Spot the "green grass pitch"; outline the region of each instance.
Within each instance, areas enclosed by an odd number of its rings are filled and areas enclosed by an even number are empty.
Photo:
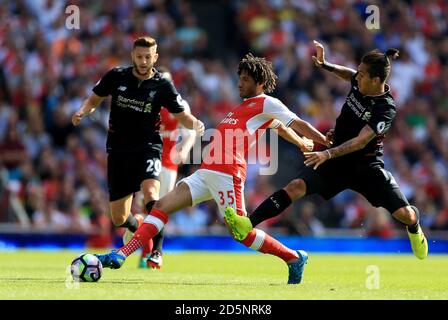
[[[445,276],[448,269],[448,257],[444,255],[433,255],[423,261],[418,260],[411,255],[371,255],[317,254],[311,253],[301,285],[286,285],[287,277],[287,269],[284,263],[277,258],[261,254],[243,253],[193,252],[166,253],[164,257],[164,267],[159,271],[137,269],[137,255],[131,256],[120,270],[105,269],[102,277],[98,283],[80,283],[78,287],[72,280],[67,268],[72,259],[82,252],[68,251],[35,251],[19,250],[0,252],[0,299],[82,299],[86,300],[105,299],[192,300],[250,300],[354,299],[448,299],[448,277]]]

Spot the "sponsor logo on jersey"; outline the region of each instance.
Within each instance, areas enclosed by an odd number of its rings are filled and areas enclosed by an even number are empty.
[[[357,99],[353,93],[351,93],[348,97],[347,95],[346,102],[347,104],[357,116],[361,118],[363,114],[363,113],[366,109]]]
[[[152,105],[151,103],[147,103],[146,105],[145,103],[145,107],[143,111],[145,113],[150,113],[152,109]]]
[[[119,95],[116,102],[117,106],[124,108],[127,108],[132,109],[139,112],[150,112],[152,107],[150,103],[149,104],[145,104],[145,103],[146,102],[135,99],[130,99]]]
[[[363,114],[362,119],[363,120],[367,122],[370,120],[371,116],[371,112],[367,111]]]
[[[227,124],[236,125],[238,123],[238,119],[233,118],[232,115],[233,117],[233,112],[229,112],[227,116],[221,121],[221,124]]]

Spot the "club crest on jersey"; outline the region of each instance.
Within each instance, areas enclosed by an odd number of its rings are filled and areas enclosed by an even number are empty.
[[[127,88],[126,86],[120,86],[120,88],[119,86],[117,90],[124,92]]]
[[[371,116],[371,112],[367,111],[363,114],[362,119],[363,120],[367,122],[370,120]]]
[[[152,109],[152,103],[154,99],[156,92],[157,91],[150,91],[146,100],[146,102],[144,106],[143,112],[146,113],[150,113]]]
[[[147,101],[152,102],[154,99],[154,97],[156,93],[156,91],[151,91],[148,96],[148,97]]]

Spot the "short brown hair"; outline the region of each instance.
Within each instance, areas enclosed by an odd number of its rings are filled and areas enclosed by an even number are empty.
[[[135,49],[137,47],[145,47],[149,48],[157,45],[156,40],[151,37],[147,36],[143,36],[136,39],[133,44],[133,49]]]

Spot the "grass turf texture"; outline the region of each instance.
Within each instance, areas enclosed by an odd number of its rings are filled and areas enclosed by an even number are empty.
[[[106,299],[143,299],[154,300],[159,299],[180,300],[187,299],[210,300],[233,299],[239,300],[252,299],[284,300],[319,299],[448,299],[448,278],[444,276],[448,267],[448,257],[443,255],[434,255],[423,261],[418,260],[410,255],[374,255],[310,254],[302,285],[286,285],[287,277],[287,266],[280,260],[270,256],[259,254],[200,252],[167,253],[164,257],[164,267],[158,271],[137,269],[137,255],[131,256],[120,270],[105,269],[102,278],[96,283],[82,283],[76,288],[67,269],[69,263],[81,252],[67,251],[20,251],[0,252],[0,299],[81,299],[85,300]],[[375,282],[374,276],[375,268],[379,273],[379,281]],[[367,289],[368,284],[373,287],[379,283],[379,289]]]

